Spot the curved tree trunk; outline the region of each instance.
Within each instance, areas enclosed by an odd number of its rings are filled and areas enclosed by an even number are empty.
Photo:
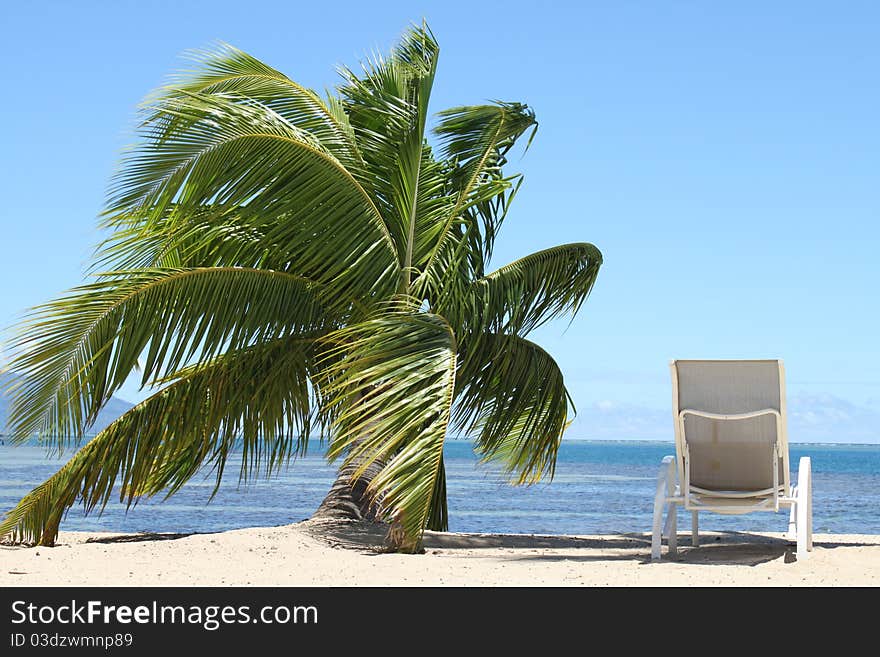
[[[352,481],[352,475],[360,464],[354,463],[341,467],[337,474],[337,478],[324,499],[312,517],[317,518],[329,518],[376,521],[380,519],[380,506],[366,495],[367,488],[372,480],[384,466],[384,463],[374,462],[369,465],[364,473],[356,479]]]
[[[352,475],[364,464],[365,459],[361,458],[341,467],[334,482],[326,496],[312,516],[313,519],[328,518],[375,522],[379,523],[383,521],[383,512],[380,499],[371,499],[367,492],[372,481],[387,464],[386,459],[379,459],[370,463],[361,475],[353,479]],[[448,519],[444,464],[441,460],[441,467],[435,487],[433,502],[428,521],[428,529],[447,531]],[[387,548],[396,551],[414,552],[422,550],[420,543],[414,544],[407,540],[398,519],[391,521],[385,541]],[[350,448],[355,449],[359,443],[355,442]]]
[[[352,463],[339,469],[336,480],[312,517],[314,519],[340,519],[361,521],[384,524],[381,502],[367,496],[367,489],[372,481],[385,465],[385,461],[373,461],[360,476],[352,481],[352,474],[358,469],[359,463]],[[398,522],[392,520],[388,526],[384,541],[384,548],[390,551],[414,552],[418,547],[409,544]]]
[[[328,518],[375,521],[381,520],[381,506],[367,496],[367,490],[369,485],[386,464],[385,460],[378,460],[370,463],[364,472],[357,478],[353,480],[352,476],[364,463],[366,459],[361,458],[341,467],[337,473],[336,479],[326,496],[311,518]],[[366,434],[350,447],[356,449],[361,440],[367,438]],[[360,396],[358,394],[353,403],[358,404]]]
[[[360,477],[352,481],[352,475],[357,468],[358,464],[350,464],[339,469],[336,480],[312,517],[316,519],[327,518],[363,521],[379,523],[383,522],[381,504],[367,496],[366,491],[373,479],[385,465],[384,461],[371,463]],[[446,493],[445,470],[441,461],[441,470],[436,483],[432,507],[429,515],[427,529],[438,531],[448,531],[448,517]],[[388,550],[403,552],[422,552],[421,542],[414,543],[408,540],[399,521],[391,520],[385,539],[385,546]]]

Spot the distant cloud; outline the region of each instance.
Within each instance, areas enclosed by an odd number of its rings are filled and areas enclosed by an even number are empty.
[[[790,440],[796,442],[880,442],[880,411],[875,407],[858,405],[838,397],[826,394],[800,394],[788,400],[789,434]]]
[[[621,440],[630,439],[653,440],[673,440],[671,411],[663,411],[619,401],[604,399],[585,407],[579,406],[577,417],[565,436],[577,439],[596,439]]]
[[[873,405],[859,405],[829,394],[799,394],[788,399],[788,429],[790,442],[880,443],[880,409]],[[671,409],[659,409],[608,399],[601,399],[588,406],[579,408],[578,416],[566,434],[567,438],[577,439],[640,440],[673,440]]]

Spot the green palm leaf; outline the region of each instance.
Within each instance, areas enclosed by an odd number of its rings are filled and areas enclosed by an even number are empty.
[[[12,540],[52,545],[63,514],[81,498],[86,512],[105,507],[116,488],[121,501],[131,506],[142,496],[152,496],[164,490],[171,496],[205,464],[213,466],[218,487],[230,452],[239,445],[243,457],[240,476],[243,480],[262,468],[267,474],[306,449],[305,438],[322,418],[313,401],[308,381],[314,370],[314,340],[287,338],[218,357],[214,362],[179,373],[167,386],[119,418],[78,451],[55,475],[28,494],[0,523],[0,538],[11,534]]]
[[[452,108],[440,114],[441,121],[434,133],[441,138],[445,167],[444,175],[447,187],[445,211],[441,218],[427,217],[425,221],[429,228],[421,230],[424,237],[415,261],[415,268],[419,274],[415,282],[416,296],[432,298],[438,307],[445,307],[467,297],[467,289],[473,279],[483,276],[499,229],[522,180],[520,175],[504,176],[502,169],[507,154],[521,136],[532,126],[532,136],[537,125],[533,113],[527,106],[517,103],[496,103],[491,105]]]
[[[517,484],[532,483],[547,475],[552,477],[560,441],[574,409],[560,370],[554,359],[536,344],[517,336],[486,334],[478,341],[479,350],[464,353],[457,379],[458,392],[454,420],[457,430],[477,437],[476,447],[486,460],[496,460],[502,463]]]
[[[377,198],[400,256],[401,266],[401,292],[405,293],[410,279],[416,221],[419,213],[420,186],[428,103],[436,69],[439,46],[429,31],[415,28],[407,31],[388,59],[379,58],[367,65],[360,76],[347,69],[341,69],[346,83],[338,89],[363,155],[370,186]]]
[[[379,284],[397,275],[398,254],[374,200],[345,167],[310,134],[286,121],[282,116],[257,102],[215,95],[186,94],[179,98],[166,98],[161,101],[161,113],[184,120],[185,130],[154,134],[148,125],[143,146],[127,157],[111,188],[106,224],[113,228],[118,221],[130,222],[133,215],[148,222],[161,220],[173,203],[180,215],[203,211],[206,205],[220,207],[258,224],[283,217],[285,221],[272,237],[294,250],[293,265],[303,271],[320,271],[320,279],[344,289],[361,285],[365,279]],[[313,240],[297,241],[307,223]],[[351,255],[346,260],[334,256],[341,251]]]
[[[428,276],[434,276],[435,259],[447,248],[451,229],[465,214],[472,223],[481,220],[482,258],[487,261],[491,256],[494,240],[512,197],[504,194],[512,188],[515,192],[517,176],[505,178],[501,171],[506,155],[520,136],[532,127],[532,138],[537,126],[533,111],[524,104],[500,102],[496,104],[453,108],[440,113],[441,122],[434,130],[443,142],[443,157],[453,165],[449,175],[450,186],[454,192],[455,202],[445,222],[443,230],[422,267]]]
[[[166,115],[153,104],[158,100],[159,107],[163,98],[178,98],[191,94],[243,97],[259,102],[280,115],[290,124],[310,134],[348,168],[356,167],[361,160],[357,143],[346,115],[337,112],[313,91],[303,87],[280,72],[248,54],[228,44],[221,43],[212,49],[189,51],[188,56],[196,66],[195,70],[174,77],[145,103],[146,123],[163,122],[161,135],[184,131],[187,126],[182,117]]]
[[[295,254],[288,244],[270,240],[268,232],[277,228],[276,222],[248,222],[227,208],[209,205],[182,213],[173,204],[160,216],[148,221],[138,216],[117,217],[114,232],[98,246],[92,273],[103,271],[124,271],[155,268],[222,267],[240,267],[285,270]]]
[[[602,255],[596,247],[586,242],[549,248],[525,257],[473,282],[470,291],[470,299],[462,311],[449,310],[454,314],[463,313],[462,321],[470,321],[475,330],[525,335],[541,324],[566,313],[574,316],[592,291],[602,262]]]
[[[377,460],[387,463],[372,482],[370,493],[379,497],[388,517],[398,523],[405,535],[404,547],[415,548],[431,512],[433,495],[442,466],[442,452],[453,401],[456,363],[456,343],[451,329],[442,317],[425,313],[414,313],[405,309],[393,309],[364,322],[345,327],[329,335],[326,340],[330,347],[327,354],[339,357],[323,373],[323,391],[341,410],[334,423],[330,454],[332,458],[344,456],[344,464],[359,463],[355,478]]]
[[[19,338],[12,346],[14,355],[9,367],[23,376],[21,386],[16,390],[8,424],[15,440],[24,440],[36,432],[53,438],[59,446],[81,436],[103,406],[136,366],[140,357],[144,384],[169,375],[190,362],[204,360],[228,351],[290,335],[312,334],[327,329],[348,311],[343,300],[323,292],[318,283],[284,272],[230,268],[203,268],[182,270],[147,270],[102,278],[98,282],[75,289],[68,296],[35,309],[18,329]]]

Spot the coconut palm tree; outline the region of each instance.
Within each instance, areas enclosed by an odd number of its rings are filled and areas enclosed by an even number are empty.
[[[471,435],[481,456],[502,463],[515,483],[530,483],[553,473],[557,450],[573,408],[557,362],[526,335],[551,318],[576,312],[590,292],[602,260],[599,250],[585,242],[542,250],[487,274],[496,236],[522,179],[502,172],[508,152],[522,135],[534,135],[536,117],[526,105],[501,101],[440,111],[429,143],[429,104],[439,47],[426,25],[408,30],[389,57],[368,61],[358,73],[343,68],[341,85],[325,99],[239,49],[224,45],[195,54],[198,69],[173,79],[143,102],[138,144],[124,156],[109,192],[102,225],[109,235],[96,252],[91,282],[31,311],[17,328],[10,368],[21,375],[9,424],[17,441],[38,433],[59,450],[81,442],[98,412],[134,370],[155,392],[85,444],[57,473],[22,499],[0,525],[0,536],[51,546],[66,510],[80,500],[87,510],[102,509],[115,490],[128,505],[163,491],[170,496],[199,470],[213,468],[218,487],[232,450],[241,450],[240,478],[271,474],[317,439],[329,439],[328,456],[339,464],[339,478],[317,514],[390,520],[392,543],[402,550],[418,549],[424,528],[447,528],[443,444],[448,435]]]

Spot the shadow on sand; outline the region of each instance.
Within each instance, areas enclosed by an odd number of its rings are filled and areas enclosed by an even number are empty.
[[[163,533],[144,532],[135,534],[126,534],[103,537],[93,537],[86,540],[85,543],[95,543],[106,544],[127,543],[175,540],[185,538],[194,535],[194,533]]]
[[[645,533],[581,537],[570,536],[518,535],[452,535],[434,534],[425,540],[425,548],[465,549],[496,548],[513,550],[512,558],[520,560],[545,561],[633,561],[646,564],[690,563],[708,565],[755,565],[784,557],[786,562],[794,560],[791,544],[785,539],[753,534],[733,532],[702,535],[699,547],[691,547],[689,537],[680,536],[677,555],[670,557],[664,545],[663,556],[660,562],[650,562],[651,536]]]
[[[782,558],[787,563],[796,561],[793,543],[780,535],[757,534],[745,532],[708,532],[702,535],[699,546],[693,547],[687,534],[679,534],[678,554],[669,557],[665,541],[661,562],[650,561],[650,534],[641,533],[595,536],[568,536],[501,534],[471,534],[426,532],[423,545],[426,552],[440,552],[453,556],[457,553],[479,557],[482,550],[487,550],[486,557],[528,561],[630,561],[661,567],[668,564],[725,565],[753,566]],[[307,521],[299,525],[306,532],[336,548],[352,549],[374,554],[386,552],[385,540],[387,525],[348,521]],[[871,545],[866,543],[816,541],[815,547],[825,549],[865,545]]]

